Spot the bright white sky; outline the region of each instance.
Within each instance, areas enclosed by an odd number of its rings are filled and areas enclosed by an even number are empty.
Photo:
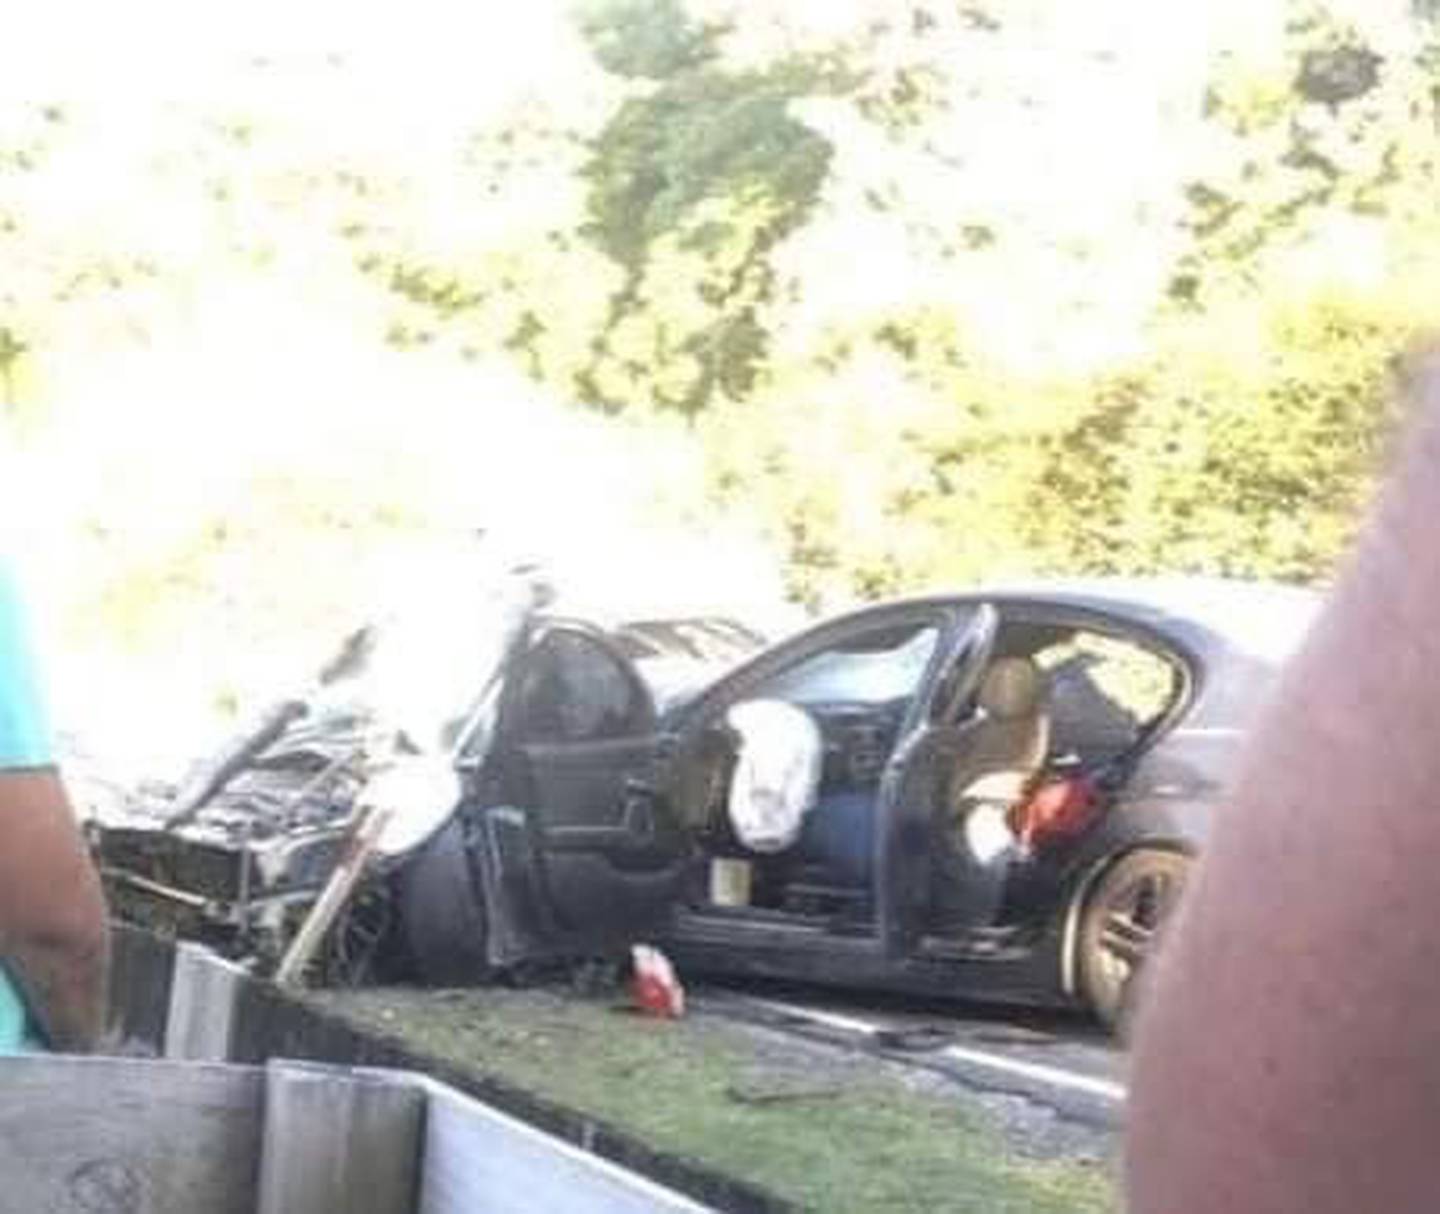
[[[334,52],[366,70],[378,92],[428,101],[447,96],[470,100],[485,92],[507,90],[533,73],[537,64],[561,52],[571,37],[565,19],[567,0],[528,0],[523,4],[461,3],[456,0],[412,0],[405,4],[344,3],[339,0],[252,0],[243,4],[197,4],[190,0],[135,0],[110,6],[87,0],[52,0],[45,4],[9,6],[0,53],[0,92],[31,97],[79,88],[107,95],[171,95],[206,90],[222,82],[225,66],[242,65],[256,56],[320,59]],[[1121,47],[1144,41],[1162,66],[1174,51],[1193,51],[1207,24],[1215,29],[1272,23],[1284,0],[1217,0],[1179,5],[1143,0],[1098,0],[1082,5],[1069,0],[1009,0],[1019,13],[1050,9],[1059,15],[1059,38]],[[791,27],[825,35],[838,33],[886,10],[881,0],[743,0],[737,6],[776,15]],[[1379,10],[1406,9],[1408,0],[1331,0],[1335,9],[1355,9],[1373,19]]]
[[[337,54],[373,68],[374,83],[382,92],[434,96],[454,90],[470,97],[492,85],[511,85],[553,50],[563,35],[563,9],[558,0],[531,0],[523,5],[469,4],[415,0],[404,5],[272,0],[220,5],[161,0],[135,0],[110,6],[83,0],[56,0],[44,5],[14,6],[6,16],[6,35],[0,51],[0,75],[5,91],[33,96],[80,87],[92,92],[162,95],[208,89],[223,79],[223,68],[243,65],[257,56],[302,59]]]

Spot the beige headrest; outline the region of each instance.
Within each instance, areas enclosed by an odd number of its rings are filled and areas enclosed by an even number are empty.
[[[989,716],[996,719],[1017,719],[1035,714],[1039,708],[1046,691],[1046,677],[1034,661],[1027,658],[1004,658],[993,663],[984,678],[979,695],[979,703]]]

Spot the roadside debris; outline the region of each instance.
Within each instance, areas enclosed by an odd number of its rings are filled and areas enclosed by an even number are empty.
[[[672,965],[667,957],[657,949],[646,945],[634,945],[631,950],[633,963],[632,994],[636,1008],[647,1015],[665,1019],[679,1019],[685,1014],[685,994]]]
[[[763,1080],[743,1080],[729,1084],[725,1089],[725,1095],[731,1101],[744,1105],[761,1107],[839,1098],[847,1094],[848,1086],[838,1083],[797,1082],[777,1076]]]

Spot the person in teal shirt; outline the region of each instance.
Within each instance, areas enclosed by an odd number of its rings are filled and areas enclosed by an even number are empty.
[[[18,587],[10,567],[0,557],[0,1052],[44,1046],[73,1051],[95,1047],[103,1024],[108,955],[108,935],[102,891],[58,772]]]

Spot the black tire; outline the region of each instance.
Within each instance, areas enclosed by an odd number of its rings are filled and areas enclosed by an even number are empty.
[[[482,894],[472,875],[461,821],[452,819],[407,862],[398,875],[400,909],[405,942],[418,977],[426,985],[455,987],[481,984],[493,977],[487,954],[488,925]]]
[[[1087,902],[1081,923],[1078,945],[1079,974],[1083,996],[1099,1020],[1114,1033],[1124,1032],[1138,987],[1136,981],[1184,887],[1192,860],[1180,852],[1145,849],[1126,854],[1098,882]]]

